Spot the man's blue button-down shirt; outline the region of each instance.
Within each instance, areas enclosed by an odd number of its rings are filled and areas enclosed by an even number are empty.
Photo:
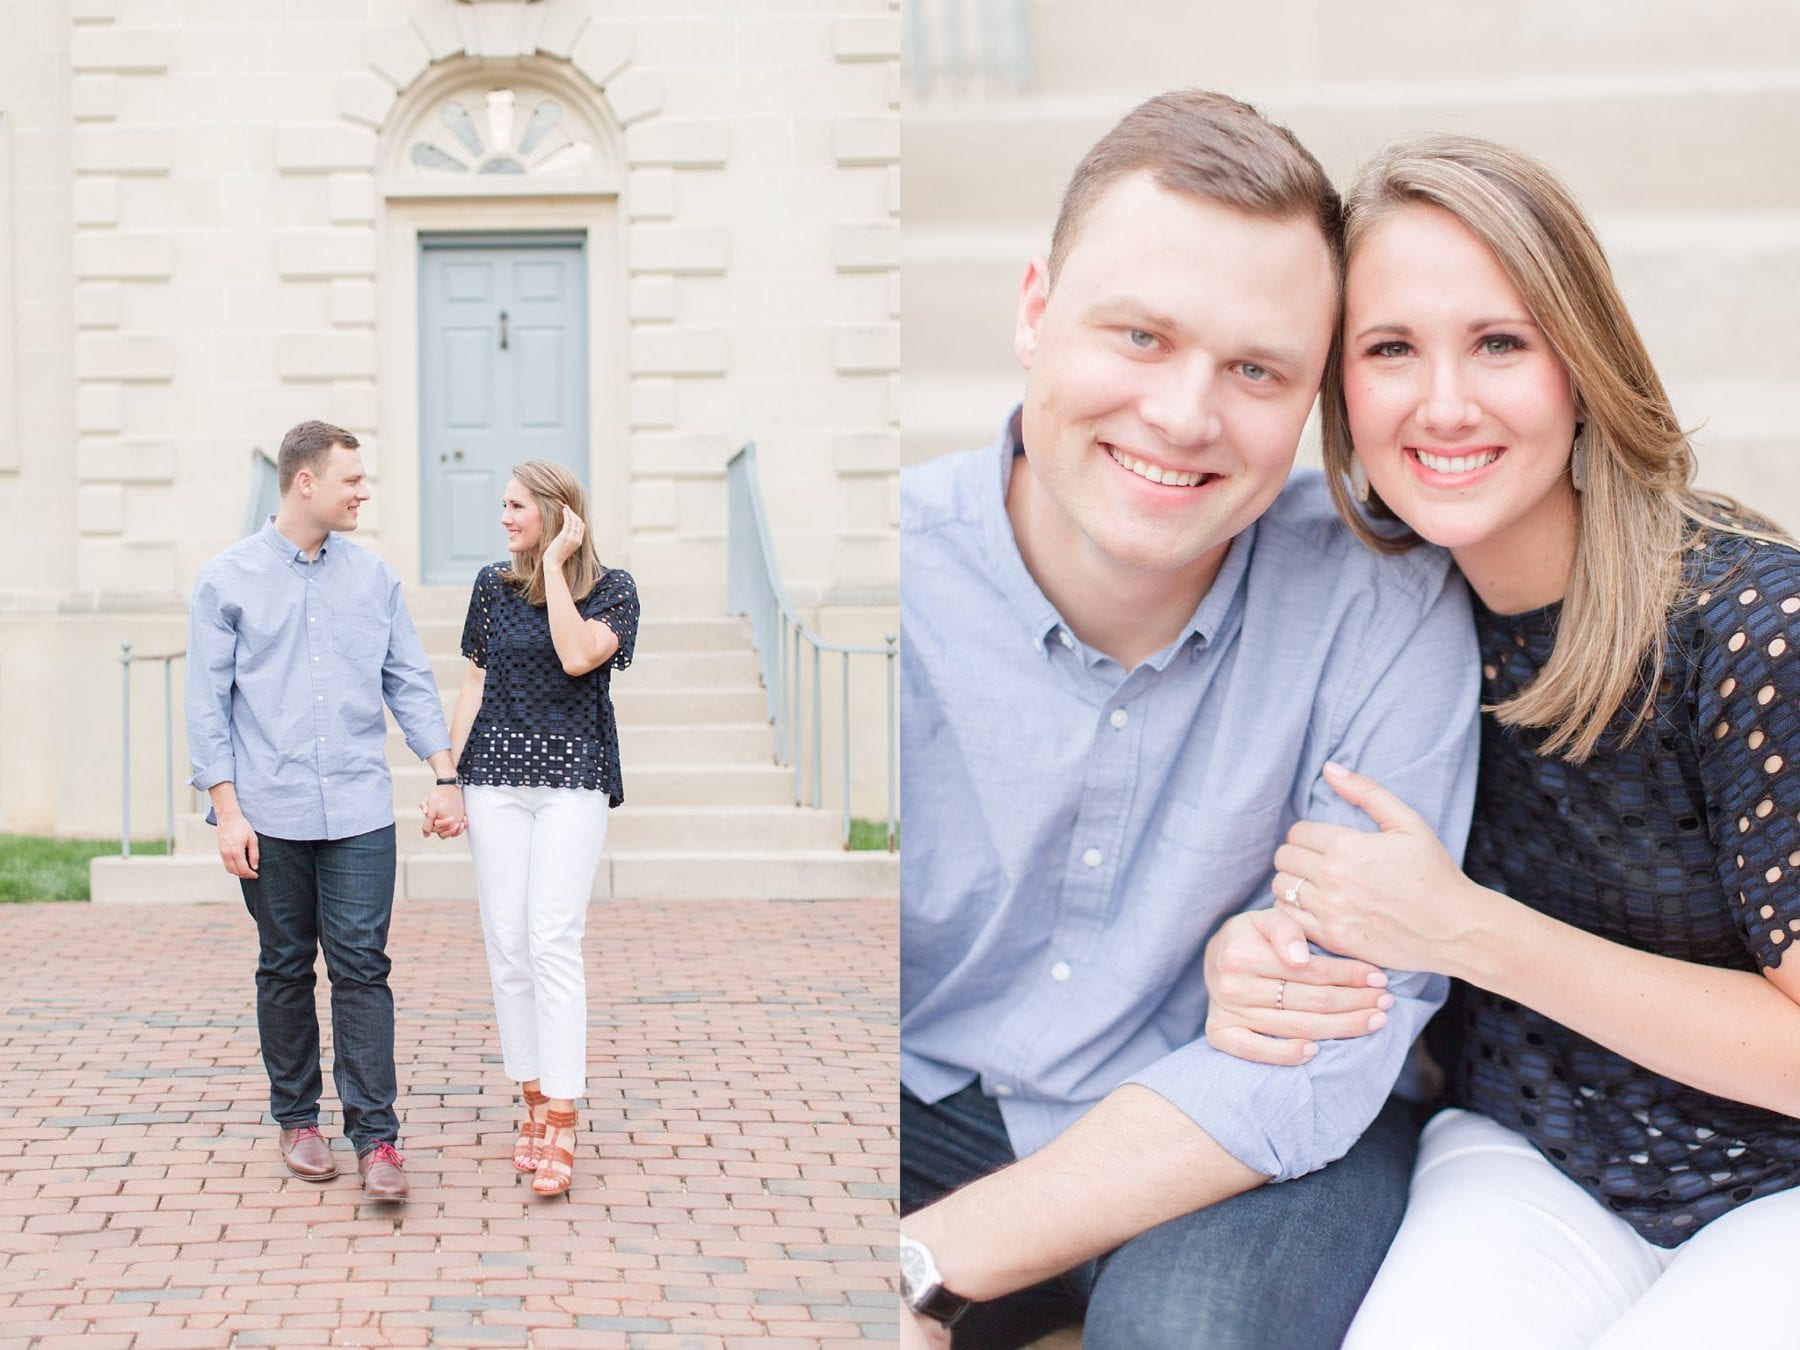
[[[1457,856],[1465,841],[1477,763],[1478,667],[1466,590],[1442,551],[1422,548],[1396,558],[1371,554],[1337,521],[1318,473],[1298,473],[1263,518],[1234,541],[1209,592],[1175,642],[1130,672],[1080,641],[1026,572],[1003,503],[1017,448],[1016,419],[990,449],[940,459],[902,473],[902,732],[906,845],[902,853],[902,1079],[922,1100],[936,1101],[976,1080],[999,1104],[1019,1157],[1040,1147],[1127,1080],[1158,1091],[1249,1167],[1280,1179],[1301,1175],[1342,1156],[1385,1101],[1415,1036],[1446,993],[1442,976],[1392,972],[1390,1024],[1367,1038],[1326,1042],[1306,1067],[1256,1066],[1213,1050],[1204,1040],[1203,944],[1226,916],[1271,902],[1272,856],[1292,822],[1307,818],[1373,828],[1320,778],[1327,758],[1372,775],[1421,812]]]
[[[191,597],[185,704],[193,785],[202,790],[230,780],[247,821],[259,833],[296,840],[342,839],[394,823],[392,788],[385,753],[384,697],[412,750],[423,759],[451,745],[437,689],[404,603],[398,576],[383,559],[333,532],[311,562],[269,519],[262,529],[212,558],[200,571]]]

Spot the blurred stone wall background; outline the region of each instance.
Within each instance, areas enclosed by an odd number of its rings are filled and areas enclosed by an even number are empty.
[[[1294,130],[1343,187],[1371,154],[1399,139],[1442,130],[1482,135],[1536,154],[1564,176],[1596,222],[1628,304],[1699,452],[1702,482],[1756,505],[1791,531],[1800,528],[1800,5],[1771,0],[1635,0],[1606,6],[1554,0],[1278,0],[1252,5],[1143,0],[1117,6],[1088,0],[912,0],[908,9],[902,160],[902,453],[905,463],[987,441],[1021,388],[1010,345],[1014,298],[1025,260],[1045,250],[1063,182],[1086,147],[1140,99],[1168,88],[1200,85],[1242,96]]]

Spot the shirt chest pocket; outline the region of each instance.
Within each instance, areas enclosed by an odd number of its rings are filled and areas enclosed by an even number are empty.
[[[386,624],[360,617],[339,615],[334,618],[332,626],[332,642],[336,651],[345,658],[360,662],[385,654],[388,632]]]
[[[1226,809],[1177,800],[1169,803],[1158,839],[1171,858],[1221,915],[1233,912],[1257,897],[1274,870],[1273,855],[1284,838],[1287,818],[1285,801],[1245,811]]]

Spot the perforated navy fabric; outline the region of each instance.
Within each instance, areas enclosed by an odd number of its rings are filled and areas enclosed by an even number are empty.
[[[475,581],[462,639],[462,653],[486,671],[482,702],[457,771],[470,784],[579,788],[606,791],[614,808],[624,801],[615,715],[610,698],[610,676],[632,662],[641,607],[632,576],[619,568],[607,571],[577,608],[585,618],[603,621],[619,637],[618,651],[598,669],[576,678],[565,675],[551,638],[546,608],[531,606],[507,580],[501,563],[484,567]]]
[[[1535,754],[1543,732],[1508,728],[1485,716],[1476,812],[1465,864],[1471,877],[1547,914],[1618,943],[1678,959],[1747,971],[1774,966],[1800,938],[1800,740],[1800,552],[1710,531],[1697,536],[1689,556],[1690,600],[1670,623],[1667,666],[1655,718],[1629,745],[1619,745],[1624,714],[1584,766]],[[1660,1076],[1511,1001],[1459,983],[1431,1032],[1452,1099],[1528,1136],[1554,1163],[1655,1245],[1672,1247],[1738,1204],[1800,1184],[1800,1121],[1692,1089]],[[1559,607],[1506,618],[1476,606],[1485,703],[1501,702],[1532,680],[1551,654]],[[1778,1034],[1771,1027],[1745,1026],[1747,1039]]]

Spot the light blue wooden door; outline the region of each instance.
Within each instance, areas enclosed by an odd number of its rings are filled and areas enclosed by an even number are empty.
[[[511,465],[536,457],[561,461],[587,484],[586,278],[582,241],[574,237],[446,237],[421,240],[420,307],[420,407],[422,577],[427,584],[466,584],[484,563],[506,557],[499,519],[501,498]]]

